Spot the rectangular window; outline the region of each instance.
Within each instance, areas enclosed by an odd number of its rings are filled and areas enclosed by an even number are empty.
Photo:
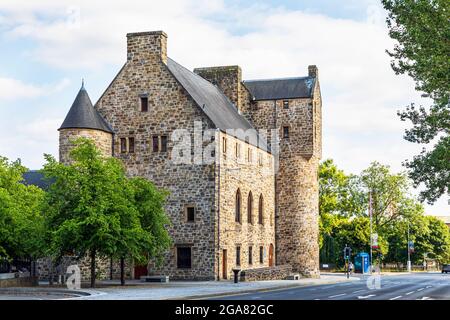
[[[262,155],[260,152],[258,155],[258,163],[261,167],[263,164],[263,160]]]
[[[240,266],[241,253],[241,249],[238,245],[238,247],[236,247],[236,265],[239,266]]]
[[[133,137],[129,137],[131,138],[128,138],[128,152],[130,153],[134,153],[135,149],[135,142]]]
[[[260,246],[259,251],[259,261],[261,264],[264,263],[264,250],[263,246]]]
[[[148,97],[144,96],[140,97],[141,112],[148,112]]]
[[[159,137],[157,136],[153,136],[152,139],[152,148],[153,152],[158,152],[159,150]]]
[[[235,148],[235,154],[236,158],[240,158],[241,156],[241,145],[237,142],[236,141]]]
[[[161,136],[161,146],[160,151],[163,152],[167,152],[167,140],[168,142],[167,136]]]
[[[283,100],[283,105],[284,109],[288,109],[289,107],[289,100]]]
[[[288,137],[289,139],[289,127],[285,126],[284,128],[283,126],[283,138],[287,139]]]
[[[251,265],[252,265],[253,262],[252,259],[253,261],[252,257],[253,259],[252,254],[252,246],[249,246],[248,251],[248,264]]]
[[[177,247],[177,268],[180,268],[187,269],[191,268],[191,248],[189,247]]]
[[[188,222],[194,222],[195,220],[195,207],[193,206],[187,206],[186,209],[186,218]]]
[[[126,138],[121,138],[120,141],[120,152],[122,153],[126,153],[127,151],[127,145]]]
[[[247,159],[249,163],[252,163],[252,150],[249,146],[247,154]]]

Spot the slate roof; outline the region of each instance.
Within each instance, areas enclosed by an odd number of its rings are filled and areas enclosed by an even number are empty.
[[[83,85],[75,98],[75,99],[63,123],[59,129],[80,128],[101,130],[106,132],[113,133],[113,131],[107,122],[104,120],[93,106],[88,94]]]
[[[283,99],[304,98],[308,98],[312,97],[315,80],[313,77],[301,77],[299,78],[269,79],[267,80],[247,80],[243,81],[244,86],[248,89],[254,100],[274,100]]]
[[[256,131],[248,121],[243,116],[239,114],[238,110],[223,92],[211,83],[200,76],[182,66],[168,57],[167,67],[181,85],[194,100],[216,127],[224,131],[228,129],[241,129],[245,130],[252,129]],[[256,137],[251,137],[248,139],[251,144],[255,145],[264,150],[268,151],[267,145],[265,139],[259,135]],[[246,139],[237,132],[236,137],[242,140]]]
[[[29,171],[24,173],[23,176],[23,183],[26,185],[34,185],[40,188],[45,190],[46,189],[50,186],[51,182],[45,179],[44,175],[39,171],[37,170],[31,170]]]

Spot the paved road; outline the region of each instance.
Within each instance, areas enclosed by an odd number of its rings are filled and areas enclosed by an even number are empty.
[[[304,287],[285,289],[273,291],[264,291],[253,293],[217,297],[213,300],[311,300],[450,300],[450,275],[438,273],[412,273],[414,274],[380,276],[379,281],[380,286],[377,286],[377,282],[372,280],[368,286],[367,276],[361,277],[360,281],[347,282],[329,285],[323,285]]]

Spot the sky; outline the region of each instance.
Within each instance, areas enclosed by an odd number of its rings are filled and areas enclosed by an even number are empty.
[[[420,152],[423,146],[405,141],[403,135],[409,124],[400,120],[395,113],[412,102],[424,105],[430,103],[414,91],[414,82],[406,76],[396,76],[390,67],[390,60],[385,50],[393,47],[394,43],[388,36],[385,24],[385,12],[377,0],[289,0],[281,1],[263,0],[258,2],[239,0],[171,0],[159,1],[117,0],[113,1],[91,0],[0,0],[0,155],[13,160],[19,158],[29,169],[40,169],[44,162],[44,152],[58,156],[58,129],[64,119],[80,87],[82,77],[93,103],[97,100],[126,60],[126,32],[164,30],[168,35],[168,56],[191,70],[196,67],[220,65],[241,65],[244,79],[306,76],[308,65],[318,65],[323,104],[323,158],[332,158],[339,167],[349,173],[358,174],[374,160],[390,166],[394,172],[404,171],[402,162]],[[443,197],[432,206],[426,205],[426,213],[434,215],[450,215],[447,197]]]

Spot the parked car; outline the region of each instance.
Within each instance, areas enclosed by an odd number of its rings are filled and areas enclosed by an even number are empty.
[[[442,273],[446,273],[446,274],[450,272],[450,264],[444,264],[442,267]]]

